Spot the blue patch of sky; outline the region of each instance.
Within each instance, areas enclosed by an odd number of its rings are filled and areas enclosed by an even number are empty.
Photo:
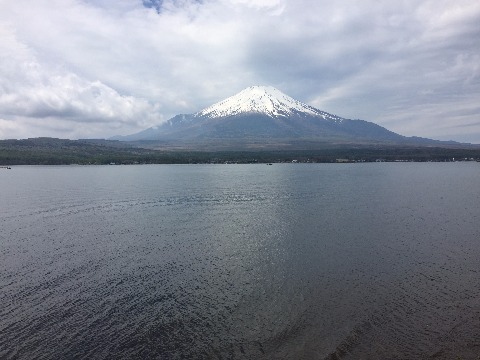
[[[148,7],[146,8],[151,8],[155,9],[159,14],[162,10],[162,8],[164,0],[142,0],[143,6]],[[201,3],[204,1],[202,0],[192,0],[192,2],[197,3]],[[174,0],[173,3],[175,4],[178,2]]]
[[[161,7],[163,3],[163,0],[142,0],[144,6],[148,8],[152,8],[156,9],[157,12],[160,13]]]

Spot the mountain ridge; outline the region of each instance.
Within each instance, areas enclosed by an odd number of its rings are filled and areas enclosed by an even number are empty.
[[[444,142],[424,138],[403,136],[372,122],[364,120],[352,120],[328,113],[294,99],[272,86],[251,86],[236,94],[192,114],[179,114],[161,124],[127,136],[116,136],[109,139],[125,141],[158,141],[164,144],[180,144],[192,148],[200,144],[207,147],[210,141],[211,146],[228,148],[230,143],[234,143],[241,147],[259,146],[262,142],[274,148],[276,143],[281,147],[294,148],[291,146],[302,147],[301,143],[314,143],[377,144],[424,145],[453,144],[457,142]]]

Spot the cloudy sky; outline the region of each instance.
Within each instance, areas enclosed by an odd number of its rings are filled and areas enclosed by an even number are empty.
[[[364,0],[360,1],[288,0],[0,0],[0,139],[46,136],[76,139],[130,134],[160,123],[179,113],[194,113],[251,85],[270,85],[299,100],[325,111],[347,118],[369,120],[404,135],[480,143],[480,0],[410,0],[394,1]]]

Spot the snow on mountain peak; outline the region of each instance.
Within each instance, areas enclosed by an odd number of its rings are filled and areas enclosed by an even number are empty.
[[[301,113],[328,118],[335,120],[340,119],[336,117],[305,104],[292,98],[273,87],[269,86],[252,86],[245,89],[237,94],[206,108],[195,114],[195,116],[199,116],[213,118],[231,116],[246,113],[258,113],[265,114],[271,117],[286,116]]]

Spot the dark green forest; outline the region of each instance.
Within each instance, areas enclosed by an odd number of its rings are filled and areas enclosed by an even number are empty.
[[[32,138],[20,140],[0,140],[0,165],[4,166],[17,165],[62,165],[79,164],[83,165],[92,164],[177,164],[200,163],[257,163],[300,162],[325,163],[342,162],[408,161],[424,162],[431,161],[471,161],[480,159],[480,147],[470,146],[443,147],[379,145],[375,146],[359,145],[326,146],[322,148],[306,150],[267,150],[209,151],[148,149],[137,147],[125,142],[105,140],[73,140],[50,138]]]

